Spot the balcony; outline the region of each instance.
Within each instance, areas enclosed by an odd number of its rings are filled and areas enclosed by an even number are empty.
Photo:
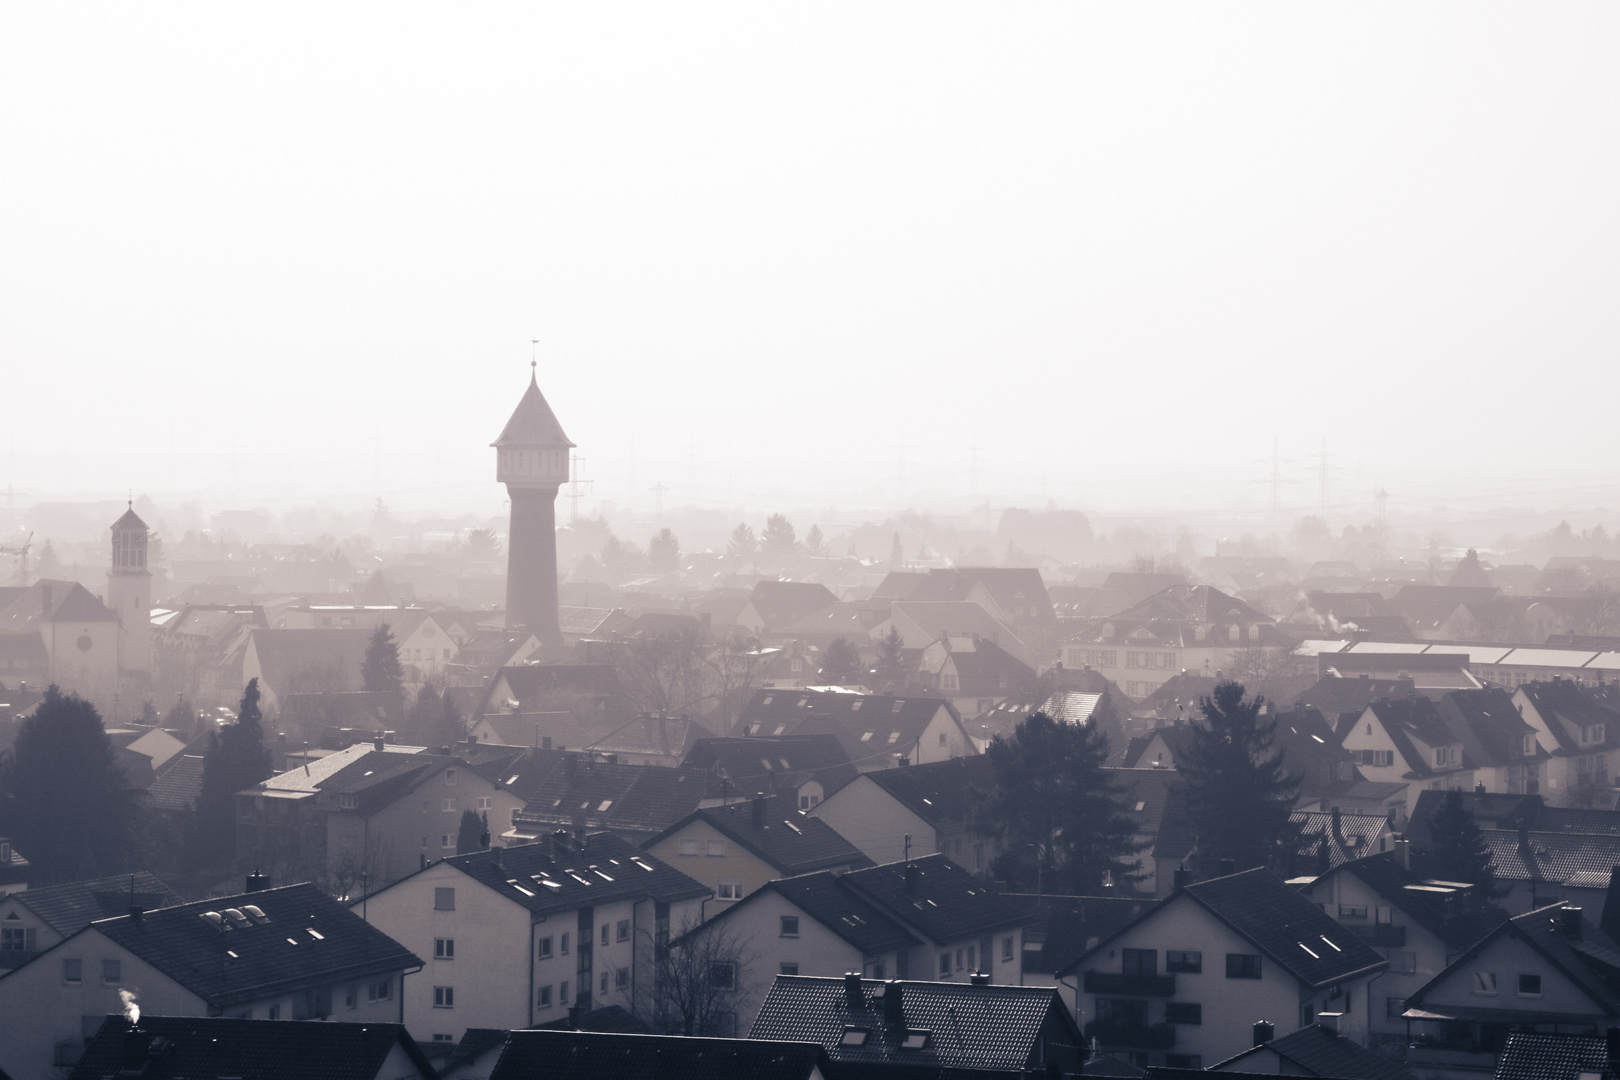
[[[1350,927],[1352,933],[1368,945],[1377,948],[1404,948],[1406,944],[1406,926],[1376,925],[1363,927]]]
[[[1087,971],[1084,974],[1084,993],[1115,996],[1158,997],[1168,998],[1175,995],[1175,974],[1157,975],[1145,975]]]
[[[1176,1028],[1168,1024],[1145,1025],[1103,1019],[1090,1022],[1085,1026],[1084,1033],[1087,1040],[1096,1039],[1102,1046],[1138,1049],[1169,1049],[1175,1046]]]

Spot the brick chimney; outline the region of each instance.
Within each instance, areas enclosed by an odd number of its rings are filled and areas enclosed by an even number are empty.
[[[846,1007],[849,1012],[856,1012],[865,1010],[865,998],[862,988],[862,978],[860,972],[846,972],[844,976],[844,984]]]
[[[902,983],[898,980],[893,980],[887,983],[884,995],[884,1019],[887,1026],[904,1030],[906,1023],[903,1006],[903,999]]]
[[[1269,1042],[1274,1038],[1275,1030],[1274,1025],[1267,1021],[1262,1020],[1254,1023],[1252,1027],[1252,1045],[1257,1047]]]

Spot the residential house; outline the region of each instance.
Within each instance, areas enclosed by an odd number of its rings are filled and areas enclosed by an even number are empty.
[[[257,677],[261,696],[261,708],[267,714],[278,711],[284,696],[295,693],[340,692],[361,690],[361,670],[371,631],[364,629],[274,629],[252,628],[248,633],[240,655],[241,669],[236,685],[240,687]]]
[[[825,586],[818,583],[762,580],[755,583],[744,605],[735,618],[736,623],[755,635],[767,634],[802,618],[833,606],[839,599]]]
[[[1432,699],[1418,696],[1403,699],[1374,702],[1358,715],[1345,713],[1339,717],[1336,734],[1343,748],[1349,751],[1364,778],[1381,783],[1404,783],[1407,789],[1403,805],[1399,799],[1390,802],[1399,828],[1423,790],[1472,789],[1473,773],[1463,755],[1463,738],[1448,727]]]
[[[429,957],[423,977],[407,988],[402,1021],[421,1041],[449,1038],[468,1028],[524,1029],[565,1017],[570,1009],[618,1004],[641,1016],[655,1015],[653,953],[672,931],[697,922],[707,887],[609,832],[582,836],[550,835],[542,842],[448,857],[350,906],[373,925]]]
[[[643,715],[591,744],[585,749],[593,754],[610,755],[614,761],[627,764],[675,767],[683,763],[697,740],[714,737],[712,732],[689,717],[679,717]]]
[[[568,741],[567,746],[582,746],[608,734],[632,720],[636,715],[611,663],[532,663],[499,668],[487,682],[483,697],[469,719],[471,729],[487,717],[520,714],[572,714],[591,737],[582,741]]]
[[[1457,690],[1478,690],[1484,685],[1470,670],[1472,655],[1466,652],[1426,650],[1420,653],[1412,651],[1411,646],[1381,651],[1370,642],[1362,642],[1345,652],[1318,655],[1318,677],[1385,682],[1411,681],[1416,692],[1435,699]]]
[[[1253,1075],[1283,1075],[1307,1077],[1331,1077],[1343,1080],[1415,1080],[1414,1075],[1392,1057],[1372,1050],[1342,1036],[1332,1023],[1317,1022],[1283,1036],[1258,1041],[1256,1045],[1210,1067],[1209,1071],[1225,1073],[1238,1072]]]
[[[1521,715],[1510,692],[1492,687],[1476,690],[1453,691],[1438,699],[1439,713],[1449,728],[1462,739],[1465,759],[1474,769],[1476,789],[1517,794],[1539,794],[1550,755],[1540,744],[1538,729]]]
[[[969,601],[978,605],[999,622],[1021,632],[1027,642],[1033,637],[1030,631],[1048,630],[1056,623],[1056,615],[1045,583],[1038,569],[1026,568],[959,567],[947,569],[932,569],[915,581],[914,585],[902,599],[913,602]]]
[[[827,871],[772,881],[688,933],[686,947],[704,948],[704,942],[729,942],[741,956],[736,970],[737,1016],[747,1026],[774,974],[835,975],[858,970],[873,978],[965,980],[980,971],[1003,983],[1016,983],[1021,974],[1022,928],[1034,919],[1026,904],[1004,899],[975,877],[938,854],[834,875]]]
[[[974,786],[987,787],[993,779],[989,758],[981,755],[899,769],[862,773],[812,809],[809,816],[824,822],[876,864],[899,862],[914,855],[940,853],[974,874],[987,874],[999,847],[997,841],[972,829],[970,795]]]
[[[1510,1032],[1541,1032],[1597,1036],[1614,1025],[1620,1008],[1620,943],[1612,934],[1585,920],[1580,909],[1556,903],[1515,916],[1486,934],[1446,968],[1408,997],[1404,1017],[1412,1022],[1413,1041],[1407,1053],[1407,1067],[1426,1080],[1458,1078],[1492,1070]]]
[[[511,1032],[489,1080],[600,1080],[607,1077],[655,1077],[659,1080],[825,1080],[830,1071],[825,1050],[809,1041],[734,1039],[550,1030]]]
[[[805,815],[787,798],[758,797],[721,806],[698,809],[642,844],[644,850],[683,870],[710,888],[720,905],[739,901],[771,880],[821,871],[839,873],[873,865],[872,861],[823,820]]]
[[[0,899],[9,894],[28,891],[32,868],[31,864],[15,846],[9,837],[0,837]]]
[[[424,964],[413,952],[352,914],[313,885],[305,883],[97,920],[0,978],[0,1015],[5,1015],[8,1037],[0,1041],[0,1068],[16,1077],[38,1077],[75,1061],[109,1014],[124,1011],[120,990],[135,990],[144,1013],[172,1017],[222,1016],[276,1020],[327,1018],[364,1023],[391,1023],[401,1021],[401,981]]]
[[[1299,840],[1292,857],[1291,872],[1300,875],[1319,875],[1346,863],[1393,850],[1396,836],[1384,814],[1346,813],[1334,808],[1330,811],[1294,811],[1289,820],[1300,829]]]
[[[1134,878],[1115,883],[1119,890],[1159,897],[1167,896],[1175,886],[1175,871],[1184,865],[1196,845],[1196,830],[1187,802],[1186,784],[1176,772],[1159,768],[1107,768],[1105,773],[1113,778],[1122,796],[1121,810],[1134,824],[1132,839],[1137,848],[1134,858],[1138,866]]]
[[[0,970],[17,967],[97,920],[129,913],[135,907],[146,909],[174,906],[183,902],[180,896],[148,871],[138,872],[11,893],[0,898]]]
[[[978,750],[953,705],[941,698],[853,694],[811,690],[795,691],[757,690],[739,716],[736,731],[741,735],[832,734],[839,739],[851,761],[863,772],[905,764],[915,765],[975,754]]]
[[[1276,630],[1273,618],[1210,586],[1174,585],[1062,642],[1061,659],[1066,668],[1094,667],[1121,684],[1129,697],[1143,699],[1179,672],[1210,676],[1233,669],[1234,654],[1247,650],[1259,650],[1285,657],[1294,643]]]
[[[832,734],[787,735],[762,733],[740,738],[701,738],[694,743],[685,760],[686,767],[703,770],[708,776],[704,805],[718,805],[759,794],[790,797],[799,809],[809,810],[850,782],[858,775],[841,741]],[[787,722],[773,727],[788,728]]]
[[[1100,673],[1089,669],[1065,669],[1060,664],[1042,673],[1032,691],[1010,697],[964,722],[981,753],[996,736],[1011,737],[1019,723],[1037,710],[1070,723],[1095,724],[1115,748],[1124,744],[1129,717],[1134,710],[1134,703],[1114,684]]]
[[[1401,1048],[1408,1039],[1408,1023],[1403,1017],[1406,999],[1451,964],[1462,952],[1509,917],[1505,911],[1472,892],[1469,886],[1423,879],[1402,864],[1403,854],[1392,851],[1340,864],[1300,886],[1301,895],[1318,904],[1350,932],[1383,955],[1390,967],[1371,984],[1367,1013],[1371,1045]]]
[[[995,643],[976,636],[946,636],[923,648],[917,671],[922,687],[946,697],[962,717],[977,717],[1007,699],[1026,697],[1036,689],[1038,680],[1034,669]]]
[[[157,1016],[145,1013],[133,1024],[122,1015],[107,1016],[88,1044],[67,1080],[102,1080],[109,1077],[139,1077],[143,1080],[192,1080],[200,1076],[268,1080],[297,1076],[303,1080],[439,1080],[433,1066],[401,1024],[246,1019],[233,1017]]]
[[[1522,826],[1516,830],[1481,830],[1492,857],[1498,886],[1506,892],[1497,902],[1514,915],[1558,901],[1579,905],[1594,919],[1601,918],[1608,908],[1612,868],[1620,864],[1620,836],[1612,832],[1584,833],[1564,830],[1544,831]]]
[[[1062,982],[1079,981],[1076,1012],[1085,1022],[1086,1036],[1129,1056],[1133,1064],[1193,1068],[1229,1058],[1249,1046],[1251,1025],[1257,1020],[1298,1015],[1301,1026],[1314,1022],[1321,1013],[1335,1014],[1343,1035],[1364,1043],[1368,1034],[1364,998],[1372,978],[1386,970],[1388,961],[1270,871],[1256,869],[1183,886],[1134,921],[1110,935],[1057,975]]]
[[[1497,1061],[1494,1080],[1615,1080],[1620,1074],[1609,1039],[1604,1037],[1527,1032],[1514,1032],[1509,1034]]]
[[[1527,757],[1525,793],[1538,793],[1553,805],[1614,808],[1616,795],[1613,751],[1620,748],[1620,712],[1606,704],[1594,691],[1569,679],[1521,683],[1513,692],[1512,703],[1526,725],[1532,727],[1541,767],[1538,775],[1530,776]]]
[[[887,637],[891,629],[898,632],[906,650],[919,653],[933,643],[950,636],[976,637],[990,641],[1026,663],[1031,660],[1025,644],[1008,625],[991,615],[984,606],[969,600],[952,601],[897,601],[890,604],[888,618],[874,626],[870,632],[871,641],[878,642]]]
[[[1089,896],[1002,894],[1004,898],[1024,904],[1033,918],[1023,931],[1020,985],[1059,987],[1057,973],[1092,948],[1101,940],[1143,914],[1155,902],[1151,896]]]
[[[993,984],[981,980],[957,983],[870,980],[847,974],[844,978],[777,977],[750,1031],[750,1039],[785,1039],[818,1043],[828,1055],[835,1077],[842,1068],[850,1075],[949,1076],[999,1075],[1009,1078],[1039,1075],[1058,1077],[1081,1075],[1084,1050],[1079,1031],[1054,989]]]

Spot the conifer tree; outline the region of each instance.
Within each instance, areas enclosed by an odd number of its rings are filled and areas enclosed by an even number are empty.
[[[362,665],[363,690],[374,692],[390,692],[397,696],[401,695],[403,680],[403,671],[399,657],[398,646],[387,623],[378,626],[371,635]]]
[[[1277,722],[1262,719],[1264,697],[1245,698],[1245,688],[1239,682],[1223,681],[1200,704],[1200,713],[1190,725],[1190,737],[1175,764],[1188,783],[1188,802],[1199,828],[1195,869],[1203,876],[1213,876],[1220,860],[1231,859],[1239,871],[1263,866],[1284,868],[1301,831],[1290,819],[1299,780],[1286,771],[1280,751],[1273,752]]]
[[[1420,865],[1427,876],[1436,879],[1477,885],[1481,894],[1488,895],[1495,886],[1495,869],[1490,849],[1475,818],[1465,805],[1461,790],[1448,790],[1429,827],[1430,841],[1420,859]]]
[[[458,855],[483,850],[488,847],[488,838],[487,827],[482,823],[478,813],[470,809],[465,809],[462,813],[459,824],[455,850]]]
[[[265,742],[259,703],[261,695],[254,677],[246,686],[235,722],[212,734],[205,754],[201,789],[198,796],[193,843],[193,858],[203,866],[234,865],[236,855],[237,793],[255,786],[271,776],[271,753]]]

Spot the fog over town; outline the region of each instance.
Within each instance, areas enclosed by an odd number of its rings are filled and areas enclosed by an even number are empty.
[[[0,1079],[265,1075],[580,1080],[627,1067],[695,1077],[885,1080],[1087,1074],[1185,1080],[1189,1069],[1383,1080],[1618,1080],[1620,1058],[1620,487],[1611,442],[1620,285],[1620,10],[1572,5],[723,5],[11,9],[0,14],[6,203],[0,214],[0,346],[7,396],[0,474]]]

